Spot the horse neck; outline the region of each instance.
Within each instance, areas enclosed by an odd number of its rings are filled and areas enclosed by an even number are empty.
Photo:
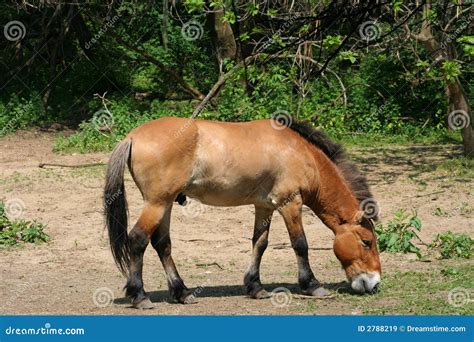
[[[314,166],[317,171],[312,182],[312,189],[310,189],[306,203],[327,226],[334,231],[342,224],[353,222],[356,218],[359,211],[359,204],[350,187],[335,164],[322,152],[318,150],[314,153],[315,164]]]

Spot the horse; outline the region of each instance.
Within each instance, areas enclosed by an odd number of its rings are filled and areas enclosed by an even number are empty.
[[[331,141],[326,134],[301,121],[276,118],[242,122],[227,122],[169,117],[164,117],[146,123],[132,130],[114,149],[108,163],[104,193],[104,213],[112,254],[120,271],[128,278],[125,287],[126,293],[135,308],[148,309],[154,306],[144,289],[142,274],[144,252],[150,242],[157,253],[164,268],[171,297],[180,304],[194,301],[192,292],[185,285],[177,270],[171,254],[170,221],[172,207],[177,198],[181,203],[187,196],[207,205],[220,206],[254,205],[255,213],[251,261],[244,277],[244,285],[250,298],[267,298],[270,294],[264,290],[260,278],[260,262],[267,247],[271,219],[275,210],[283,217],[297,261],[299,286],[304,295],[323,297],[329,293],[315,277],[308,260],[308,245],[302,222],[302,206],[308,206],[334,234],[333,251],[344,269],[353,291],[357,293],[373,293],[381,282],[381,268],[374,230],[375,215],[367,215],[360,204],[373,200],[366,178],[348,158],[340,145]],[[133,229],[127,231],[128,214],[124,182],[124,174],[126,166],[143,197],[144,207]]]

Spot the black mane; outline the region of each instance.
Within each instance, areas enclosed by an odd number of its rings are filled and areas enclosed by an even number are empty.
[[[316,129],[306,122],[298,121],[294,119],[283,118],[277,117],[276,119],[279,123],[288,127],[299,134],[306,140],[324,152],[329,158],[339,169],[352,190],[359,203],[367,199],[373,199],[366,177],[362,175],[356,165],[349,160],[342,146],[334,142],[323,132]]]

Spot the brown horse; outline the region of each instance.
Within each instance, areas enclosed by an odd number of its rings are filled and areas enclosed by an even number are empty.
[[[132,131],[114,150],[109,161],[105,189],[105,214],[113,256],[120,270],[127,276],[126,293],[131,298],[133,306],[139,308],[154,307],[144,290],[142,278],[143,254],[150,241],[157,252],[165,270],[171,296],[183,304],[193,298],[191,291],[184,284],[171,257],[170,220],[173,201],[188,196],[209,205],[222,206],[255,205],[255,218],[252,259],[244,278],[248,294],[254,298],[263,298],[268,296],[261,284],[259,273],[261,258],[267,246],[271,218],[275,209],[283,216],[297,260],[299,285],[305,295],[323,296],[327,293],[312,272],[308,259],[308,246],[302,223],[302,206],[307,205],[335,234],[333,248],[344,269],[353,289],[361,293],[375,291],[380,281],[381,269],[372,222],[361,208],[361,203],[372,199],[366,179],[346,157],[340,146],[330,141],[326,135],[306,124],[292,120],[261,120],[238,123],[230,123],[167,117],[145,123]],[[133,229],[127,234],[127,207],[124,185],[124,169],[127,164],[133,178],[143,197],[145,204],[140,216]]]

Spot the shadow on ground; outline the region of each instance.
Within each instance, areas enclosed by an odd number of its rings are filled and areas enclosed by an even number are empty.
[[[230,297],[247,296],[244,285],[224,285],[222,286],[212,286],[200,287],[191,289],[195,295],[198,302],[200,298]],[[273,283],[271,284],[264,284],[264,288],[269,292],[284,288],[290,291],[292,294],[299,295],[301,291],[298,285],[293,283]],[[359,294],[354,293],[348,283],[344,281],[345,282],[329,283],[324,283],[322,287],[338,293],[344,293],[356,295]],[[173,302],[171,299],[167,290],[161,290],[159,291],[152,291],[148,293],[152,302]],[[123,297],[114,300],[114,304],[130,304],[130,299]]]

